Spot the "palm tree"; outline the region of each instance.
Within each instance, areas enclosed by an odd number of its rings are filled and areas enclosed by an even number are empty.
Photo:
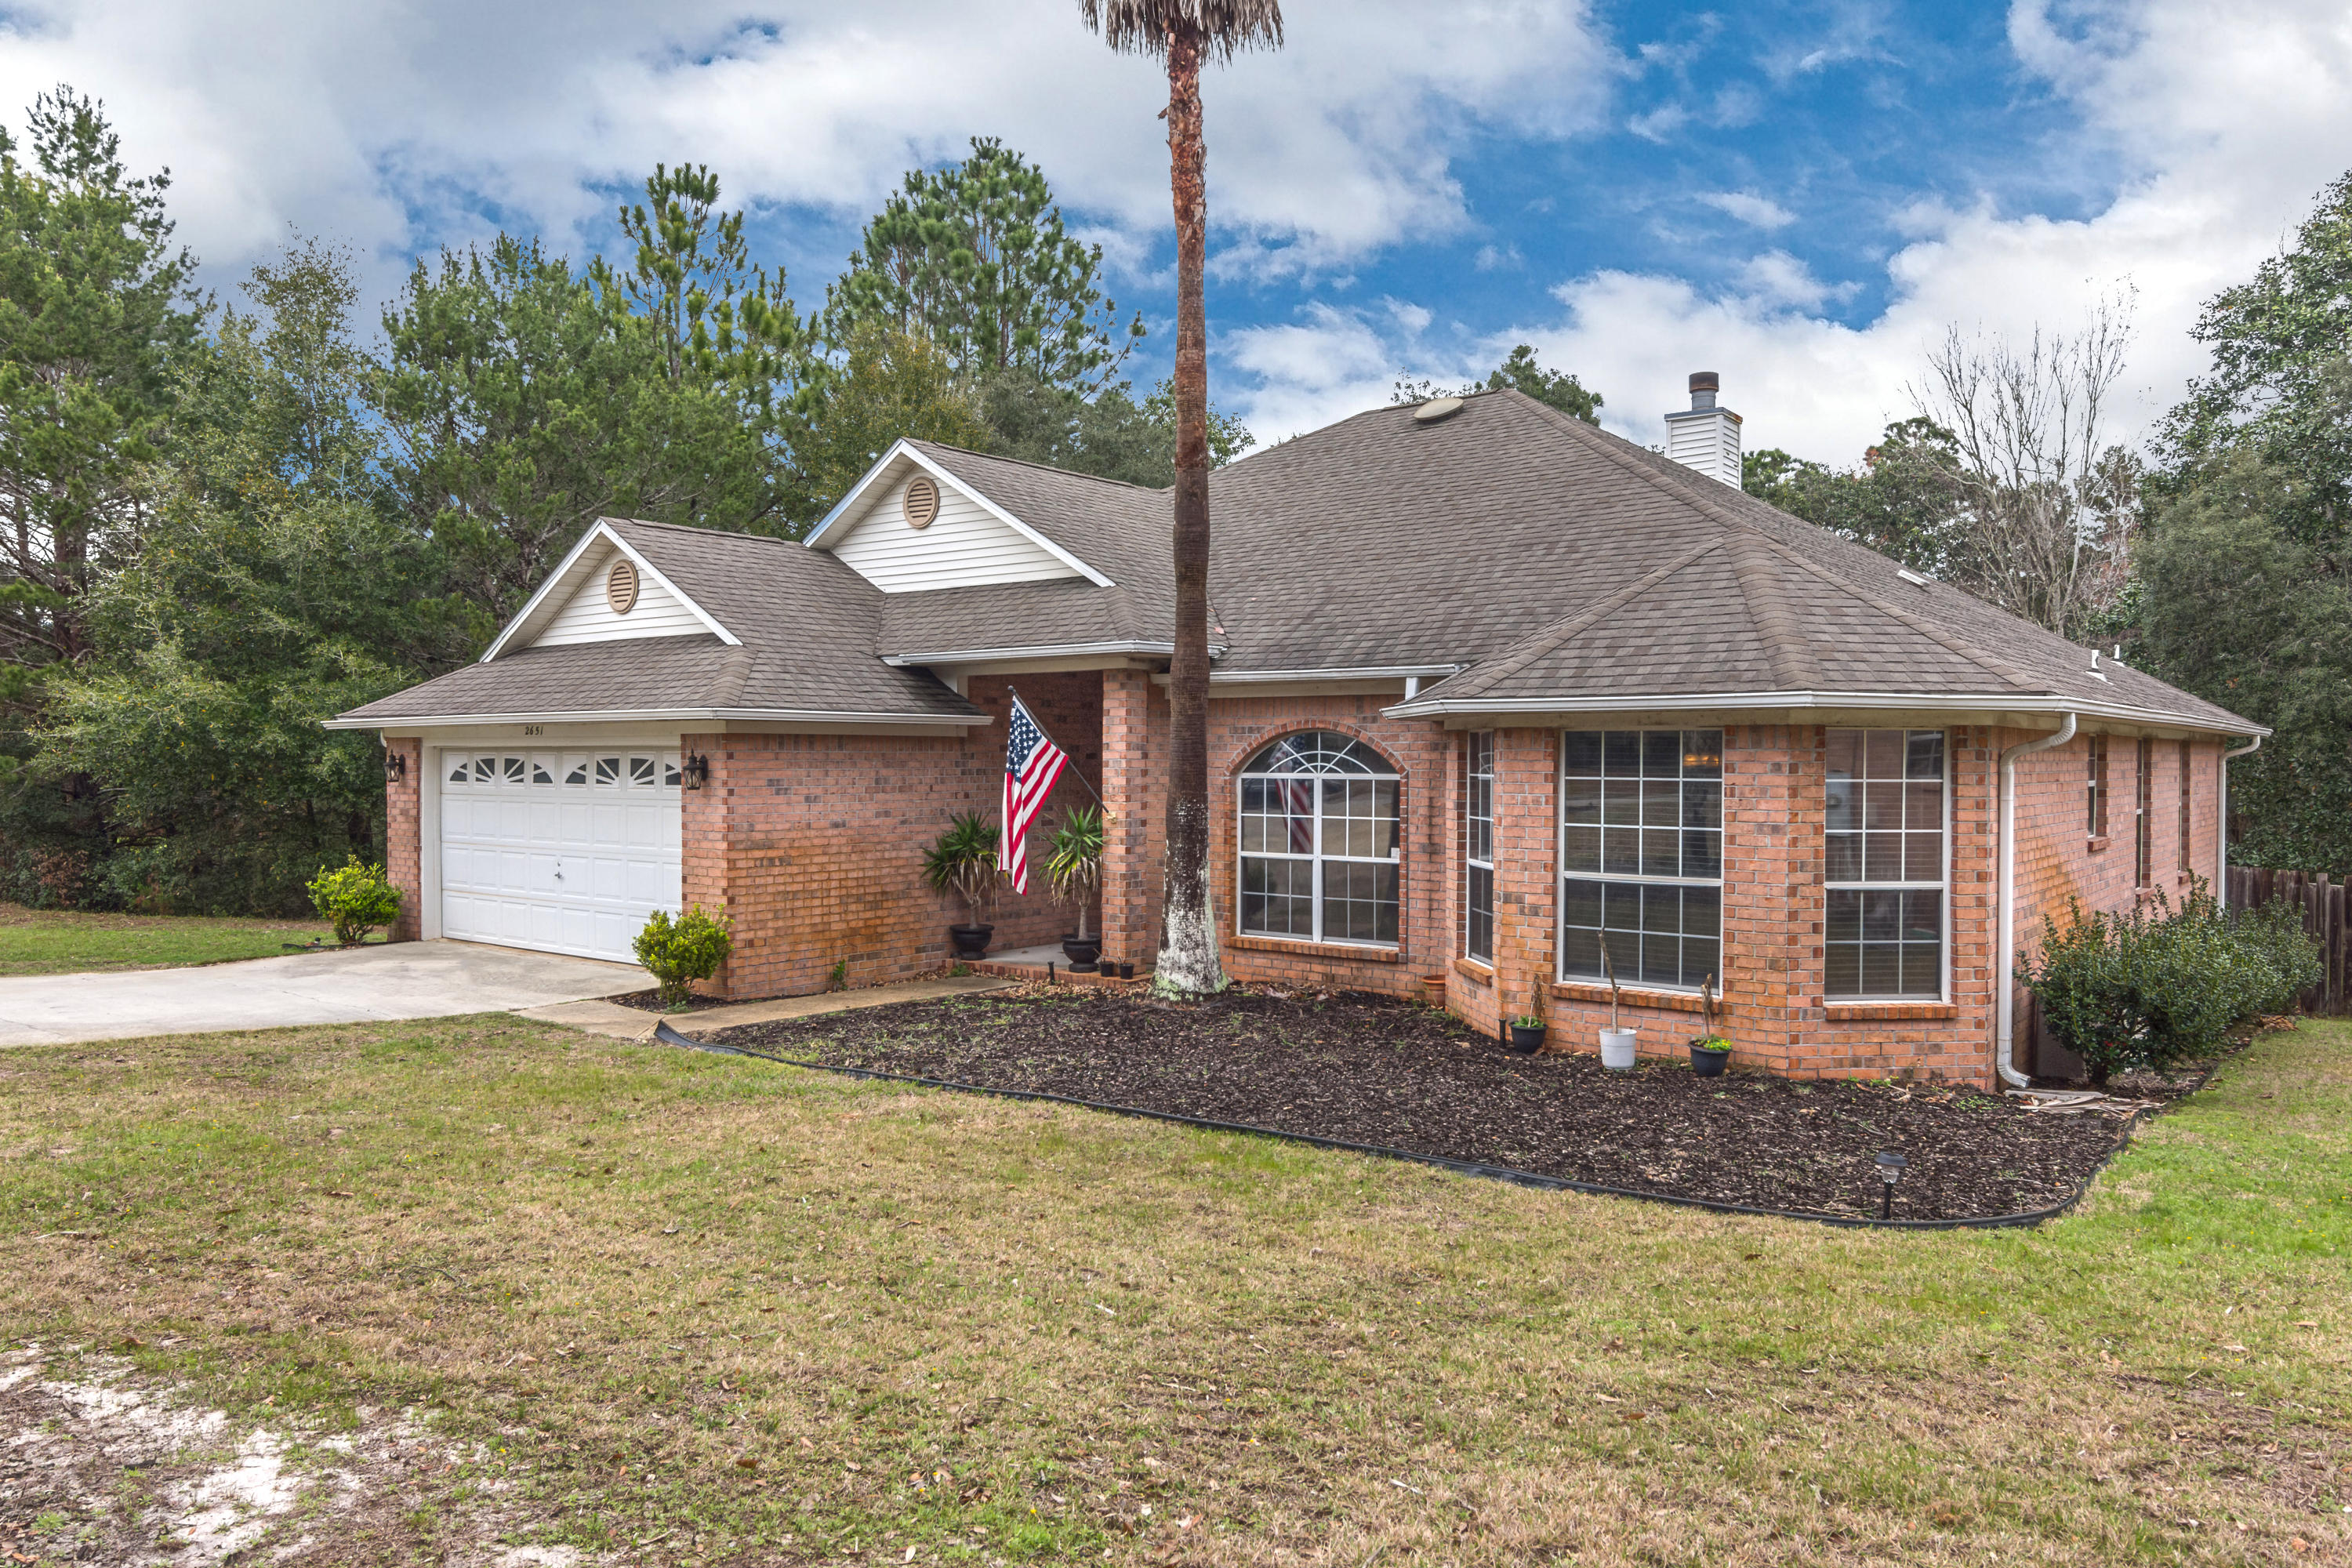
[[[1167,118],[1178,257],[1178,329],[1172,388],[1176,425],[1173,549],[1176,596],[1170,693],[1171,730],[1162,942],[1155,971],[1158,989],[1179,995],[1207,995],[1223,989],[1217,927],[1211,901],[1207,742],[1209,519],[1205,319],[1202,300],[1205,238],[1204,151],[1199,78],[1203,58],[1223,62],[1242,48],[1280,46],[1283,29],[1278,0],[1080,0],[1085,19],[1115,49],[1162,58],[1171,86]]]

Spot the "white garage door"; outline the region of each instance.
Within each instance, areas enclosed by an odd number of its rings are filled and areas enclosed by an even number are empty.
[[[680,892],[680,797],[677,752],[616,749],[593,752],[443,752],[440,765],[442,931],[451,938],[634,962],[633,941],[653,910],[678,911]]]

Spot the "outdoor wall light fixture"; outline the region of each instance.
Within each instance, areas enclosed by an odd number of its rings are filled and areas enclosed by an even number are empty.
[[[1875,1163],[1882,1184],[1882,1219],[1891,1218],[1891,1205],[1892,1194],[1906,1165],[1906,1158],[1902,1153],[1892,1151],[1882,1151],[1875,1157]]]
[[[387,780],[396,783],[405,780],[407,769],[406,756],[405,752],[387,750],[384,759],[384,771]]]
[[[684,760],[681,771],[683,787],[688,790],[698,790],[706,786],[709,774],[709,766],[706,756],[689,753]]]

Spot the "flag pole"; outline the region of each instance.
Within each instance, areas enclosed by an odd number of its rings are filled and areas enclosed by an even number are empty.
[[[1066,775],[1076,779],[1096,801],[1098,809],[1108,815],[1108,808],[1094,786],[1076,770],[1073,762],[1064,769]],[[1031,719],[1041,733],[1045,734],[1047,740],[1051,742],[1051,737],[1032,710]],[[1019,700],[1017,690],[1008,683],[1006,689],[1009,699]],[[1069,753],[1064,749],[1066,757]]]

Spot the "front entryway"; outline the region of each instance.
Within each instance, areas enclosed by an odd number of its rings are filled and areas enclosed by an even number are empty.
[[[632,962],[634,939],[655,910],[677,912],[680,894],[680,791],[677,751],[614,749],[592,751],[444,751],[438,754],[441,934],[457,939]]]

